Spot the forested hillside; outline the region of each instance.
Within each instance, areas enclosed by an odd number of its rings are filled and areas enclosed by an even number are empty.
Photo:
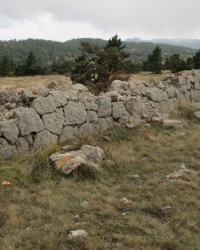
[[[12,59],[15,64],[19,64],[24,63],[30,51],[33,51],[37,59],[37,62],[43,67],[50,65],[55,61],[60,62],[76,58],[81,55],[80,46],[81,42],[89,42],[103,46],[105,45],[107,41],[100,39],[85,38],[83,39],[75,39],[64,42],[49,41],[45,40],[33,39],[22,40],[16,41],[17,40],[4,41],[0,41],[0,59],[6,54],[8,58]],[[138,42],[124,42],[126,47],[125,51],[129,53],[131,59],[135,62],[140,62],[146,59],[155,47],[155,44],[146,42],[136,43]],[[170,56],[175,53],[180,54],[183,59],[189,56],[193,56],[195,54],[195,50],[183,47],[178,46],[174,46],[162,44],[156,44],[159,45],[162,51],[162,55],[163,59]]]

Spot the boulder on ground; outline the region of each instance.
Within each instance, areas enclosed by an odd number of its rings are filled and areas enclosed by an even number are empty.
[[[183,122],[179,120],[174,120],[166,119],[164,120],[163,121],[163,126],[166,128],[171,128],[182,129],[184,125],[183,126]]]

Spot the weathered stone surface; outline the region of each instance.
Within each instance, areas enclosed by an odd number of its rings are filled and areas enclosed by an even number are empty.
[[[132,97],[134,98],[130,98],[126,103],[126,109],[130,116],[136,117],[137,120],[139,116],[140,117],[141,112],[141,108],[142,102],[141,104],[141,99],[136,97]]]
[[[200,111],[197,111],[192,114],[198,119],[200,119]]]
[[[45,146],[50,146],[57,143],[58,136],[50,133],[48,130],[44,130],[38,133],[37,134],[34,141],[33,146],[33,151],[34,151],[47,147]]]
[[[65,92],[66,99],[69,101],[78,101],[78,91],[73,89],[69,89],[69,90],[66,91],[68,92]]]
[[[111,108],[111,97],[105,96],[100,96],[98,99],[98,117],[103,118],[101,117],[106,117],[110,116],[112,111]]]
[[[89,100],[91,99],[87,100],[88,99],[84,100],[84,105],[85,103],[86,110],[97,111],[98,109],[98,105],[95,100]]]
[[[28,135],[34,132],[35,133],[36,133],[44,129],[44,125],[38,114],[37,114],[33,108],[20,107],[14,110],[14,117],[17,118],[16,124],[18,125],[20,132],[22,136]]]
[[[84,105],[83,104],[70,101],[69,101],[67,105],[64,108],[65,121],[65,125],[69,125],[84,124],[82,123],[86,122],[87,117],[87,113]]]
[[[148,94],[149,98],[156,102],[166,101],[168,98],[167,94],[166,92],[155,87],[153,88],[152,88],[148,91],[147,96]]]
[[[32,106],[36,111],[38,114],[42,115],[54,112],[56,110],[56,106],[55,101],[53,96],[50,95],[46,97],[39,97],[33,100],[32,105]]]
[[[0,157],[7,160],[13,157],[18,153],[15,146],[13,146],[9,145],[7,141],[5,139],[1,138],[0,139]]]
[[[84,123],[83,126],[82,124],[78,130],[78,136],[81,137],[89,137],[87,136],[98,134],[99,129],[99,125],[98,124],[90,123]]]
[[[7,121],[0,121],[0,135],[4,135],[2,136],[8,140],[6,141],[8,141],[13,144],[15,143],[18,137],[19,131],[19,130],[15,122],[17,121],[14,119]]]
[[[99,131],[101,132],[105,131],[114,127],[114,125],[115,125],[113,120],[112,117],[109,117],[105,118],[99,118]]]
[[[163,126],[167,128],[171,128],[182,129],[183,127],[183,122],[179,120],[174,120],[167,119],[163,120]]]
[[[88,159],[96,162],[101,161],[103,161],[105,157],[105,153],[104,153],[103,149],[99,148],[101,147],[96,147],[88,145],[83,145],[81,148],[81,149],[87,157]]]
[[[175,88],[169,87],[171,88],[167,88],[166,91],[168,95],[169,98],[173,98],[177,95],[176,94]]]
[[[116,91],[109,91],[111,92],[107,92],[106,95],[107,96],[111,97],[111,102],[118,102],[119,100],[119,93]]]
[[[64,126],[61,136],[59,138],[59,142],[62,143],[66,142],[67,141],[72,139],[77,136],[78,129],[77,128],[77,127],[70,126],[66,126],[65,128]]]
[[[38,86],[34,86],[28,89],[25,89],[21,91],[21,97],[23,102],[28,102],[40,96],[44,97],[48,95],[49,91],[49,89],[42,85]]]
[[[60,78],[54,81],[49,84],[48,84],[47,88],[51,89],[55,89],[65,91],[71,88],[72,86],[72,81],[70,77],[62,77],[64,78]]]
[[[62,109],[57,109],[56,112],[44,115],[42,117],[45,128],[50,132],[54,134],[61,135],[64,122],[64,117]]]
[[[69,164],[68,163],[71,162],[72,159],[80,158],[84,160],[84,163],[86,163],[85,161],[87,157],[86,156],[82,150],[76,150],[78,151],[73,151],[66,153],[61,153],[63,154],[57,153],[55,153],[50,156],[49,159],[50,162],[56,170],[62,171],[62,168],[67,164],[69,167]]]
[[[113,103],[112,104],[112,117],[115,119],[117,119],[120,118],[124,113],[125,115],[126,109],[123,102],[115,102]]]
[[[50,96],[51,95],[53,96],[56,107],[62,107],[66,105],[67,104],[67,100],[66,95],[64,92],[57,90],[53,90],[50,92]]]
[[[20,137],[16,142],[16,146],[19,154],[22,155],[20,154],[28,153],[29,151],[29,145],[25,138],[24,137]]]
[[[200,90],[200,80],[198,75],[194,75],[193,78],[194,76],[194,89],[199,90]]]
[[[90,123],[97,123],[98,121],[98,117],[96,112],[94,111],[88,111],[87,114],[88,114],[87,117],[87,122]]]
[[[124,86],[124,85],[123,81],[118,80],[114,80],[111,84],[110,89],[110,91],[118,91],[123,90]]]
[[[73,89],[79,92],[88,92],[88,88],[84,85],[79,83],[75,84],[72,85],[72,89]]]
[[[80,237],[88,237],[89,236],[87,232],[84,230],[73,230],[75,231],[70,231],[69,235],[68,233],[68,238],[70,239],[74,239]]]

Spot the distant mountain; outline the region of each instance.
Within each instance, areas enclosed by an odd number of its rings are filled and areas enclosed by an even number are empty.
[[[97,44],[100,46],[105,46],[107,42],[106,40],[89,38],[83,38],[81,39],[73,39],[65,42],[47,41],[48,40],[34,39],[20,40],[0,41],[0,60],[6,54],[15,64],[19,64],[24,63],[30,51],[34,52],[38,63],[42,66],[48,67],[55,61],[63,62],[66,60],[72,60],[76,58],[81,55],[80,46],[82,41]],[[138,38],[139,40],[135,41],[129,40],[123,43],[127,46],[125,50],[129,53],[132,60],[136,62],[146,60],[148,55],[152,52],[156,45],[152,42],[143,41]],[[170,56],[175,53],[180,54],[182,58],[186,58],[195,54],[196,50],[184,47],[164,44],[159,43],[162,53],[163,59]]]
[[[127,38],[126,41],[129,42],[139,42],[137,43],[144,42],[148,42],[156,44],[163,44],[179,46],[185,47],[198,50],[199,48],[200,50],[200,39],[174,39],[162,38],[158,39],[144,40],[137,37],[133,37],[135,38]]]

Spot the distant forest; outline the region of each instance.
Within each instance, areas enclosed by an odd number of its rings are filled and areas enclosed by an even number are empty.
[[[107,40],[87,38],[82,39],[74,39],[64,42],[49,41],[45,40],[33,39],[22,40],[16,41],[17,40],[4,41],[0,41],[0,61],[5,55],[12,60],[14,64],[21,64],[25,63],[25,61],[30,51],[34,52],[36,58],[38,63],[42,67],[47,67],[56,62],[60,63],[69,60],[73,60],[81,55],[80,46],[82,42],[87,42],[104,46],[107,42]],[[155,48],[155,44],[151,43],[145,42],[136,43],[138,42],[123,42],[124,45],[126,45],[125,52],[129,53],[130,59],[134,62],[141,62],[147,59],[148,56],[152,51]],[[184,59],[195,54],[195,50],[188,48],[163,44],[156,44],[156,46],[160,47],[162,51],[162,56],[163,60],[173,54],[180,54],[182,59]]]
[[[200,51],[184,47],[171,45],[150,43],[150,42],[136,42],[132,41],[128,42],[121,41],[116,34],[113,38],[107,41],[106,40],[89,38],[79,39],[74,39],[64,42],[51,41],[36,39],[0,41],[0,76],[16,76],[59,73],[60,74],[79,75],[79,80],[85,81],[89,79],[96,81],[104,79],[110,79],[112,74],[120,70],[126,73],[135,73],[144,70],[156,73],[160,73],[162,69],[168,69],[174,72],[181,70],[190,69],[194,66],[199,68],[199,63]],[[94,79],[94,75],[101,76],[101,79],[98,77]]]

